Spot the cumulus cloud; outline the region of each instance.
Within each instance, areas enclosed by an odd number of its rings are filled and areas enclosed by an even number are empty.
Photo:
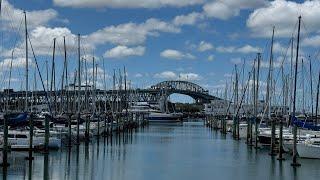
[[[315,36],[307,37],[304,39],[303,39],[301,44],[303,45],[301,46],[319,47],[320,45],[320,35],[313,35]]]
[[[246,54],[251,53],[256,53],[261,52],[261,49],[258,47],[254,47],[250,45],[246,45],[237,49],[236,50],[237,52]]]
[[[140,73],[138,73],[134,75],[134,77],[139,78],[143,77],[144,76]]]
[[[240,11],[241,10],[246,9],[250,9],[255,8],[266,5],[268,1],[264,0],[226,0],[220,1],[216,0],[208,3],[203,6],[204,13],[209,17],[212,17],[217,18],[222,20],[226,20],[232,17],[237,16],[239,15]]]
[[[87,41],[97,45],[102,44],[109,43],[119,45],[134,45],[143,44],[148,36],[158,36],[160,32],[175,33],[179,33],[180,29],[170,23],[165,22],[157,19],[152,18],[147,20],[143,23],[138,24],[134,23],[128,23],[122,24],[115,26],[108,26],[91,34],[86,37]]]
[[[179,76],[179,80],[192,81],[199,80],[203,78],[199,75],[200,74],[193,73],[180,73]]]
[[[199,44],[198,49],[198,51],[202,52],[206,51],[211,50],[213,49],[213,45],[210,43],[203,41],[202,40]]]
[[[12,68],[25,68],[26,66],[26,59],[24,58],[15,58],[13,59],[4,59],[4,60],[0,62],[0,68],[3,72],[3,70],[8,70],[9,72],[11,65],[12,62]],[[35,63],[30,59],[28,59],[28,66],[31,67],[35,65]]]
[[[32,43],[33,48],[37,56],[38,55],[52,55],[53,39],[56,38],[56,44],[59,44],[61,47],[63,43],[63,37],[67,38],[66,39],[66,44],[69,54],[71,51],[75,51],[76,47],[77,49],[76,40],[77,36],[73,34],[72,33],[68,28],[57,27],[55,28],[50,28],[42,26],[39,26],[34,29],[30,32],[29,33],[30,40]],[[14,55],[17,56],[23,56],[25,53],[25,40],[23,39],[17,46],[14,50]],[[12,50],[4,50],[2,54],[2,56],[9,57],[11,57]],[[87,43],[82,43],[82,47],[88,48],[93,46]],[[62,53],[62,51],[56,51],[57,54]]]
[[[177,77],[176,73],[175,73],[171,71],[163,71],[165,72],[157,73],[153,76],[156,78],[171,79],[176,79]]]
[[[122,24],[115,26],[108,26],[102,29],[87,35],[81,35],[81,48],[88,50],[94,50],[97,46],[101,45],[108,44],[108,43],[117,45],[121,47],[126,47],[130,45],[139,45],[144,43],[148,36],[159,36],[160,32],[176,33],[180,32],[180,29],[170,23],[151,18],[140,24],[134,23],[128,23]],[[52,54],[53,39],[57,37],[57,43],[61,47],[63,43],[62,41],[64,35],[66,38],[67,48],[68,52],[76,52],[77,44],[77,35],[72,33],[68,28],[64,27],[58,27],[52,28],[43,26],[39,26],[29,32],[29,35],[35,51],[36,55],[48,55]],[[15,50],[15,55],[23,55],[24,51],[24,46],[25,42],[23,38]],[[11,56],[12,50],[8,49],[8,50],[5,49],[1,55],[7,57]],[[140,47],[136,50],[139,50],[136,55],[144,54],[144,49]],[[124,53],[128,53],[127,51]]]
[[[167,79],[176,80],[180,80],[191,81],[201,80],[202,78],[203,77],[198,74],[194,73],[182,73],[176,74],[175,72],[171,71],[163,71],[165,72],[157,73],[153,76],[156,78]]]
[[[255,53],[261,52],[261,48],[252,46],[250,45],[245,45],[241,47],[227,46],[220,46],[216,48],[217,51],[223,53],[240,53],[244,54]]]
[[[6,0],[2,0],[2,6],[1,19],[3,23],[1,28],[12,31],[13,29],[17,29],[20,25],[22,21],[24,18],[23,10],[15,8],[15,7]],[[32,29],[38,26],[45,25],[58,17],[58,12],[52,9],[47,9],[45,10],[40,10],[26,11],[27,16],[28,28]]]
[[[180,15],[175,17],[173,21],[173,25],[174,24],[178,26],[187,25],[193,25],[195,24],[201,20],[203,20],[205,18],[204,14],[196,12],[192,12],[192,13],[185,15]]]
[[[169,49],[162,51],[160,54],[160,56],[165,58],[172,59],[180,60],[181,59],[195,59],[195,55],[194,57],[193,55],[189,53],[184,53],[176,50],[170,49]]]
[[[140,56],[144,55],[145,51],[145,47],[140,46],[129,48],[131,47],[123,46],[118,46],[109,50],[104,53],[104,57],[109,58],[122,58],[132,56]]]
[[[256,9],[250,15],[247,21],[247,26],[251,29],[253,36],[266,37],[270,37],[272,33],[272,27],[275,26],[276,28],[276,36],[287,37],[291,37],[296,23],[298,20],[298,16],[302,15],[302,20],[307,27],[307,29],[303,29],[304,31],[313,32],[317,31],[320,27],[320,23],[319,19],[320,13],[319,9],[320,7],[320,1],[306,1],[302,3],[293,2],[293,1],[276,0],[271,2],[268,6]]]
[[[83,8],[100,8],[104,7],[111,8],[158,8],[170,6],[173,7],[181,7],[194,5],[203,3],[206,0],[53,0],[54,4],[58,6],[66,7]]]

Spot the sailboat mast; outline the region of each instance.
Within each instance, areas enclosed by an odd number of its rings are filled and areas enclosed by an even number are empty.
[[[319,91],[320,87],[320,72],[319,70],[319,74],[317,87],[317,91],[316,106],[316,110],[315,114],[316,118],[315,123],[317,126],[318,122],[318,116],[319,102],[319,95],[320,91],[319,93],[320,89]]]
[[[51,88],[50,86],[51,98],[52,98],[54,92],[54,99],[55,115],[57,110],[56,107],[55,91],[55,52],[56,38],[54,38],[53,45],[52,63],[51,76]]]
[[[28,110],[28,90],[29,92],[28,85],[28,79],[29,79],[28,75],[29,71],[28,66],[28,39],[27,22],[26,11],[22,12],[24,13],[24,17],[25,23],[24,21],[25,27],[25,54],[26,60],[25,58],[26,63],[25,61],[26,65],[25,67],[26,69],[25,74],[26,86],[25,91],[26,89],[25,94],[25,109],[24,109],[26,113]]]
[[[269,121],[271,118],[271,98],[272,100],[270,93],[271,95],[270,91],[272,88],[272,81],[273,65],[273,47],[274,37],[274,33],[275,27],[273,27],[271,43],[270,53],[269,66],[268,80],[267,85],[267,91],[266,98],[267,102],[266,106],[267,104],[267,109]]]
[[[310,88],[311,102],[311,117],[313,117],[314,113],[313,98],[313,83],[312,72],[312,68],[311,59],[309,55],[309,66],[310,80]]]
[[[78,95],[77,110],[79,116],[80,114],[80,101],[81,99],[80,100],[81,93],[80,95],[81,91],[80,93],[81,89],[81,71],[80,73],[81,69],[81,64],[80,49],[80,34],[78,34],[78,73],[77,71],[78,79]]]
[[[302,80],[302,112],[305,113],[305,89],[304,80]],[[300,77],[304,77],[304,59],[302,58],[301,70],[302,76]]]
[[[92,72],[93,70],[92,75],[92,80],[93,78],[92,83],[92,92],[93,96],[92,100],[93,108],[92,106],[93,110],[93,114],[94,113],[96,112],[95,97],[95,59],[93,55],[93,64],[91,65],[93,65],[92,69],[93,67]]]
[[[298,63],[299,55],[299,48],[300,34],[301,20],[301,16],[299,16],[298,31],[297,41],[296,54],[295,66],[294,81],[294,85],[293,102],[293,106],[291,118],[291,122],[293,123],[293,134],[294,138],[293,147],[293,153],[292,166],[297,166],[301,165],[297,162],[297,127],[294,122],[296,110],[296,98],[297,80]]]
[[[10,96],[11,81],[12,71],[12,66],[13,60],[14,50],[12,50],[11,59],[10,66],[9,75],[8,88],[7,97],[8,95],[7,100],[7,105],[6,110],[7,110],[11,109],[9,108]]]
[[[105,66],[105,62],[103,58],[103,68],[104,72],[103,76],[104,82],[104,93],[105,103],[104,110],[106,114],[107,112],[107,91],[106,87],[107,89],[106,84],[106,79]]]
[[[61,82],[62,80],[61,84],[60,95],[60,112],[63,112],[63,106],[64,102],[63,98],[64,94],[64,85],[65,81],[64,83],[65,77],[64,79],[65,74],[66,64],[66,52],[65,41],[65,37],[63,37],[64,53],[64,63],[63,68]]]

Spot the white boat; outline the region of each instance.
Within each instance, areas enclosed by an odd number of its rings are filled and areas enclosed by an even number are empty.
[[[9,130],[8,133],[8,146],[13,150],[25,150],[29,149],[29,143],[30,139],[29,132],[28,130]],[[33,148],[41,148],[44,146],[45,140],[44,132],[39,131],[35,130],[34,132],[33,143]],[[49,142],[49,148],[52,149],[59,149],[61,146],[61,140],[58,136],[57,138],[54,132],[50,133]],[[0,145],[1,149],[3,145],[3,141],[2,140]],[[3,132],[0,133],[1,138],[3,138]]]
[[[297,150],[299,157],[304,158],[320,159],[320,138],[309,138],[304,141],[300,143],[297,144]]]
[[[133,105],[132,103],[128,109],[128,112],[133,113],[141,114],[145,114],[146,119],[150,113],[154,113],[159,111],[157,110],[152,107],[147,103],[134,103]],[[123,111],[124,112],[126,112],[125,108]]]
[[[182,114],[180,113],[164,113],[157,112],[153,113],[150,113],[148,118],[149,122],[162,122],[167,123],[176,122],[180,122],[182,119]]]

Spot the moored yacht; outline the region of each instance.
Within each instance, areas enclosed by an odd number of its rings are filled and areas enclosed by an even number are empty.
[[[182,121],[182,118],[183,114],[179,113],[169,113],[153,112],[155,113],[150,113],[148,118],[149,122],[166,122],[164,123],[178,122]]]
[[[9,147],[13,150],[24,150],[29,149],[29,147],[30,135],[28,130],[9,130],[8,133],[8,143]],[[34,132],[33,141],[33,148],[37,149],[38,148],[42,148],[44,145],[45,141],[45,137],[44,132],[38,131],[40,132],[36,131]],[[53,133],[51,133],[49,139],[49,148],[52,149],[59,149],[61,146],[61,139],[58,137]],[[0,145],[1,149],[3,145],[3,141],[2,140]],[[3,140],[3,132],[1,132],[0,135]]]
[[[297,144],[297,150],[299,157],[304,158],[320,159],[320,138],[309,138],[304,141]]]

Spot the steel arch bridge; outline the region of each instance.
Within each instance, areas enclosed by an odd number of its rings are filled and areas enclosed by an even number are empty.
[[[126,91],[124,90],[106,90],[108,91],[97,89],[95,92],[96,98],[96,102],[101,102],[98,104],[103,104],[106,102],[120,101],[125,102],[125,101],[130,102],[140,102],[159,103],[161,99],[166,98],[175,93],[187,95],[193,98],[199,104],[203,103],[207,103],[218,98],[209,94],[207,90],[200,86],[194,83],[186,81],[164,81],[145,89],[130,89]],[[50,102],[55,102],[58,104],[62,104],[68,102],[66,101],[73,102],[80,100],[81,104],[85,104],[82,102],[93,102],[92,97],[93,93],[89,92],[89,93],[84,90],[81,90],[80,93],[76,90],[58,90],[54,92],[37,91],[29,92],[28,103],[36,105],[37,104],[44,104],[48,102],[46,96],[48,96]],[[26,91],[13,91],[12,89],[0,92],[0,104],[3,108],[7,102],[12,107],[18,106],[22,106],[25,101],[26,95]],[[78,89],[75,85],[73,89]],[[80,94],[80,98],[78,98],[77,95]]]
[[[156,90],[158,90],[160,94],[167,97],[171,95],[172,94],[182,94],[187,95],[193,98],[198,103],[206,103],[211,101],[209,100],[219,99],[209,94],[208,90],[207,90],[200,86],[194,83],[186,81],[181,81],[175,80],[177,81],[164,81],[157,84],[153,86],[151,86],[151,89]]]

